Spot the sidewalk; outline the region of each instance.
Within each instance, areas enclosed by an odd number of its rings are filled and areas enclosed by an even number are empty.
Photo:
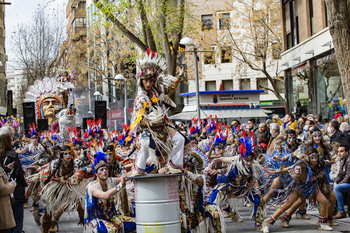
[[[270,227],[270,233],[295,232],[320,233],[317,226],[316,225],[318,213],[317,211],[308,211],[308,213],[312,218],[308,220],[295,219],[295,214],[290,222],[291,228],[282,228],[278,219],[273,226]],[[237,232],[252,233],[256,232],[254,228],[254,220],[249,218],[250,211],[250,207],[244,207],[239,210],[240,215],[243,217],[244,222],[240,223],[235,223],[230,221],[230,217],[225,219],[226,225],[226,233]],[[79,221],[78,215],[76,211],[73,211],[70,215],[64,214],[61,218],[59,222],[59,233],[65,233],[63,232],[72,233],[83,233],[83,226],[76,226]],[[41,233],[41,227],[36,224],[29,209],[24,209],[24,228],[23,230],[27,233]],[[338,233],[350,232],[350,218],[339,219],[339,226],[335,227],[334,228],[333,232]],[[270,216],[274,211],[267,209],[267,216]]]

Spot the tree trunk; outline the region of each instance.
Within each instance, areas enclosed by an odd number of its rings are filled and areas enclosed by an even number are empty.
[[[345,95],[346,101],[346,106],[349,111],[350,107],[350,28],[348,11],[347,0],[325,0],[329,17],[329,24],[330,32],[332,36],[333,40],[334,48],[338,65],[339,72],[341,76],[343,91]]]

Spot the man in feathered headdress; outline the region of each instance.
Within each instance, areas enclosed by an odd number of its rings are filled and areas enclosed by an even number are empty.
[[[167,104],[176,108],[176,104],[167,96],[175,91],[180,82],[184,72],[184,67],[180,68],[180,75],[176,78],[170,75],[165,76],[164,72],[167,70],[166,60],[156,53],[147,50],[143,57],[138,64],[141,69],[138,75],[138,93],[135,99],[134,106],[134,110],[130,130],[135,136],[140,123],[143,132],[138,140],[142,141],[141,147],[135,162],[135,168],[132,174],[134,176],[141,175],[145,173],[146,160],[148,159],[150,153],[149,148],[155,151],[163,151],[172,159],[168,159],[169,173],[181,173],[180,169],[183,164],[183,150],[185,142],[185,138],[171,126],[169,126],[169,120],[165,108]]]
[[[35,102],[36,116],[37,119],[48,119],[49,125],[53,124],[57,119],[55,115],[54,110],[62,108],[62,100],[59,94],[58,88],[60,84],[55,78],[48,78],[46,77],[42,80],[36,80],[33,85],[29,87],[27,92],[25,93],[25,97],[24,102]]]

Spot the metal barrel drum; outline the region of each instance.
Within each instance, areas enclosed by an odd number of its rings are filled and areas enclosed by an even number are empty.
[[[133,177],[135,181],[134,191],[135,195],[136,220],[137,230],[138,233],[180,233],[181,231],[180,211],[179,192],[179,185],[178,178],[182,174],[171,174],[169,175],[159,174],[146,175],[148,176]]]

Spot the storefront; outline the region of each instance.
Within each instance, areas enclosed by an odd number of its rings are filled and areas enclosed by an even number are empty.
[[[296,102],[299,101],[306,115],[309,114],[322,114],[324,119],[332,119],[334,115],[334,107],[339,107],[342,112],[345,113],[344,96],[340,76],[334,51],[333,49],[329,51],[311,59],[298,64],[285,71],[285,86],[287,94],[287,102],[288,110],[291,112],[295,111]]]
[[[271,111],[260,108],[260,94],[264,92],[264,90],[234,90],[230,91],[199,91],[199,100],[201,111],[201,118],[206,118],[210,116],[216,116],[226,122],[230,122],[234,119],[239,119],[242,123],[247,122],[250,117],[254,117],[258,121],[264,122],[268,116],[267,113],[271,113]],[[181,113],[170,116],[170,119],[188,121],[197,116],[196,93],[184,93],[179,95],[183,98],[184,104],[184,108]]]

